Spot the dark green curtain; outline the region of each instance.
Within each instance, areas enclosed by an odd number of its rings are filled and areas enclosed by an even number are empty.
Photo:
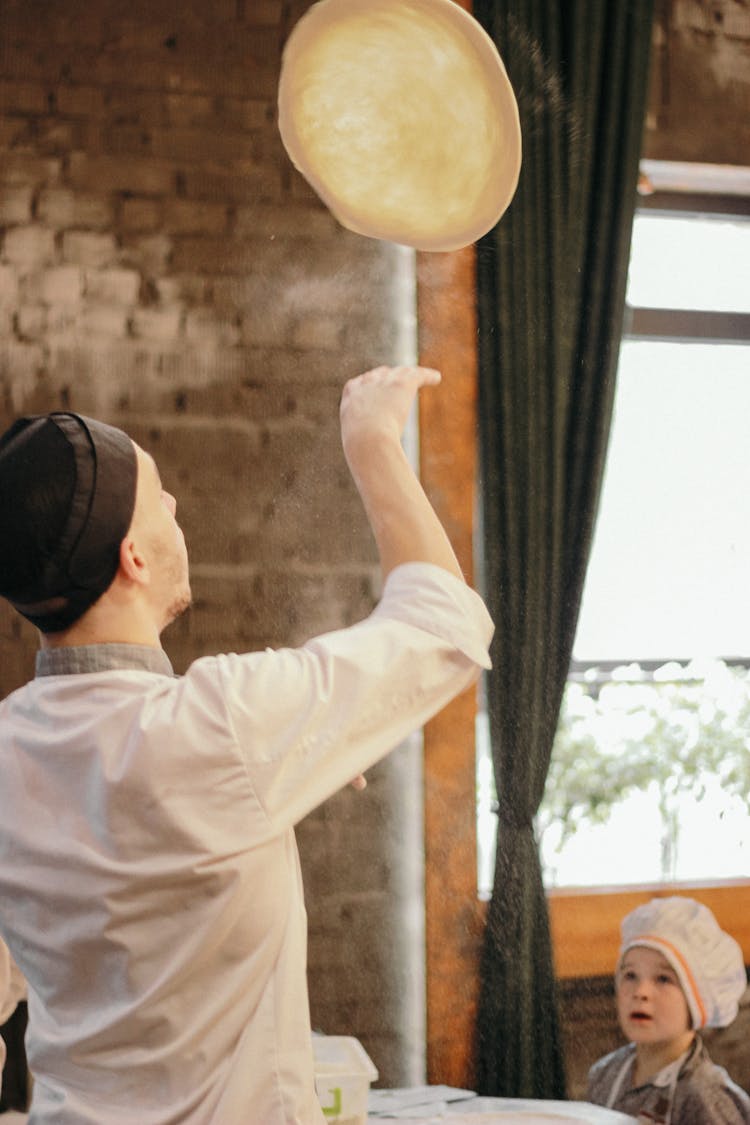
[[[477,1035],[477,1089],[483,1094],[543,1098],[565,1097],[565,1080],[547,912],[533,821],[543,790],[569,664],[599,493],[611,414],[646,100],[653,0],[476,0],[473,12],[497,43],[519,100],[524,154],[519,188],[510,209],[478,248],[480,419],[485,589],[497,629],[487,687],[491,737],[499,806],[497,857],[482,958]]]

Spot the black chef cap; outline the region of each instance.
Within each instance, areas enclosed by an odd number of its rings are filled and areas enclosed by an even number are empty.
[[[73,413],[58,412],[18,419],[0,439],[0,592],[43,633],[60,632],[75,622],[108,588],[117,572],[120,545],[130,526],[135,504],[137,465],[135,448],[130,438],[119,429]]]

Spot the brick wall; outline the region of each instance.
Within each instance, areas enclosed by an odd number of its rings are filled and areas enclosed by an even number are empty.
[[[650,100],[643,154],[651,159],[722,164],[748,164],[750,149],[750,14],[746,0],[657,0],[655,7],[655,31],[652,56]]]
[[[195,606],[164,637],[178,671],[202,653],[298,643],[314,633],[354,621],[367,613],[378,590],[374,547],[340,450],[336,407],[345,378],[374,364],[402,359],[409,340],[409,254],[341,230],[289,164],[277,135],[275,103],[281,44],[307,3],[276,0],[150,1],[59,0],[55,3],[4,0],[0,12],[0,429],[20,413],[70,408],[120,425],[157,458],[166,486],[175,493],[191,554]],[[299,832],[308,891],[313,1020],[320,1029],[362,1037],[387,1082],[421,1077],[421,939],[418,751],[412,747],[375,771],[367,794],[344,793],[313,815]],[[0,696],[30,677],[36,645],[34,632],[4,605],[0,609]],[[408,844],[414,859],[400,862]]]

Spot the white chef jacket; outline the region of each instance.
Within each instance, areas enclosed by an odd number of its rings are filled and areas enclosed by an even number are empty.
[[[315,1093],[306,980],[306,922],[294,824],[375,762],[489,668],[490,617],[477,595],[447,571],[413,562],[391,572],[379,604],[365,622],[316,638],[299,649],[202,657],[177,679],[161,650],[128,644],[40,652],[37,678],[0,703],[0,928],[29,984],[28,1058],[35,1079],[30,1125],[310,1125],[324,1121]],[[69,671],[80,654],[81,668],[102,667],[102,671]]]

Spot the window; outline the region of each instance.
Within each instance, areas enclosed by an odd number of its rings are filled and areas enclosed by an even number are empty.
[[[537,826],[547,886],[634,884],[750,877],[750,595],[750,461],[746,454],[750,389],[750,173],[643,163],[655,190],[643,198],[634,225],[628,285],[625,335],[621,348],[614,416],[601,502],[566,695],[547,788]],[[486,717],[478,719],[479,893],[491,889],[494,825]]]

